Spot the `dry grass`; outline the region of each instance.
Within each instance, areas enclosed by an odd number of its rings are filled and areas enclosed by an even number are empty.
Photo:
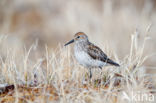
[[[154,84],[152,81],[152,77],[146,74],[146,68],[143,64],[148,57],[149,56],[143,56],[144,46],[148,38],[148,34],[149,30],[147,28],[146,34],[144,38],[144,43],[139,47],[137,39],[138,32],[136,31],[132,36],[132,40],[131,45],[130,54],[122,60],[117,60],[122,65],[118,68],[114,67],[107,67],[103,68],[103,75],[99,78],[100,71],[95,69],[94,73],[94,77],[91,83],[86,75],[87,70],[81,67],[75,63],[71,50],[60,45],[58,49],[50,51],[46,45],[45,48],[45,55],[41,58],[38,57],[34,60],[29,58],[30,54],[37,52],[35,49],[37,44],[33,44],[29,49],[23,49],[19,56],[13,49],[7,48],[6,58],[1,57],[0,65],[1,64],[0,71],[1,83],[13,84],[13,87],[9,87],[3,86],[4,91],[1,90],[1,102],[17,102],[21,103],[26,102],[40,102],[44,103],[48,102],[73,103],[103,103],[103,101],[110,103],[123,103],[127,101],[130,102],[135,102],[131,100],[133,99],[127,100],[122,100],[125,94],[126,93],[131,99],[131,93],[132,91],[136,93],[139,91],[142,93],[150,94],[154,95]],[[3,38],[1,35],[1,46],[5,40],[5,35]],[[145,99],[144,98],[143,102],[151,102]]]
[[[147,103],[156,103],[156,97],[154,101],[146,100],[146,94],[144,97],[143,101],[132,100],[132,92],[140,96],[147,93],[148,97],[155,94],[156,81],[155,78],[155,67],[156,35],[156,25],[155,0],[134,0],[131,2],[128,0],[117,0],[115,1],[111,0],[87,1],[80,0],[80,1],[52,0],[25,0],[21,1],[17,0],[1,0],[0,3],[0,102],[5,103],[9,102],[22,103],[67,103]],[[63,44],[73,36],[77,31],[83,31],[88,35],[90,40],[100,47],[101,47],[107,55],[122,65],[119,67],[104,67],[102,71],[103,75],[99,75],[101,71],[97,69],[93,70],[93,79],[90,83],[87,76],[87,69],[80,66],[75,60],[73,54],[72,47],[64,47]],[[127,95],[129,98],[122,100]]]

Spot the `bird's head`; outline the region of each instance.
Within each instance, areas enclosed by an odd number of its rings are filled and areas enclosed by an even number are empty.
[[[77,42],[75,43],[83,42],[87,42],[88,41],[88,37],[85,33],[81,32],[79,32],[74,35],[74,39],[73,39],[65,44],[65,46],[66,46],[72,43]]]

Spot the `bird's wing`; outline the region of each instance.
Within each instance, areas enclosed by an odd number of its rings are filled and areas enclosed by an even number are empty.
[[[105,53],[98,47],[92,44],[91,44],[89,45],[88,46],[87,51],[90,56],[94,59],[100,60],[104,62],[108,63],[112,65],[119,66],[119,64],[115,63],[113,60],[109,59]]]

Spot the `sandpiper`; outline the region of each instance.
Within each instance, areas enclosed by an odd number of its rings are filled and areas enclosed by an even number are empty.
[[[72,43],[76,44],[74,46],[74,54],[76,59],[79,63],[81,65],[89,69],[89,73],[90,73],[89,77],[92,78],[92,74],[91,69],[94,68],[98,68],[102,69],[103,66],[110,65],[119,66],[119,64],[108,58],[106,54],[97,46],[93,44],[88,40],[88,36],[84,33],[83,32],[79,32],[74,35],[74,39],[73,39],[64,45],[67,46],[67,45]]]

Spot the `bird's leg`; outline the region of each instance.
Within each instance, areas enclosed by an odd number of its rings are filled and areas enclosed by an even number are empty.
[[[92,76],[91,67],[90,69],[89,67],[89,77],[91,80]]]
[[[93,83],[92,82],[92,72],[90,67],[89,69],[89,84]]]
[[[100,85],[102,85],[103,81],[103,80],[102,76],[103,78],[102,67],[98,67],[102,70],[101,71],[100,75],[101,81]]]

